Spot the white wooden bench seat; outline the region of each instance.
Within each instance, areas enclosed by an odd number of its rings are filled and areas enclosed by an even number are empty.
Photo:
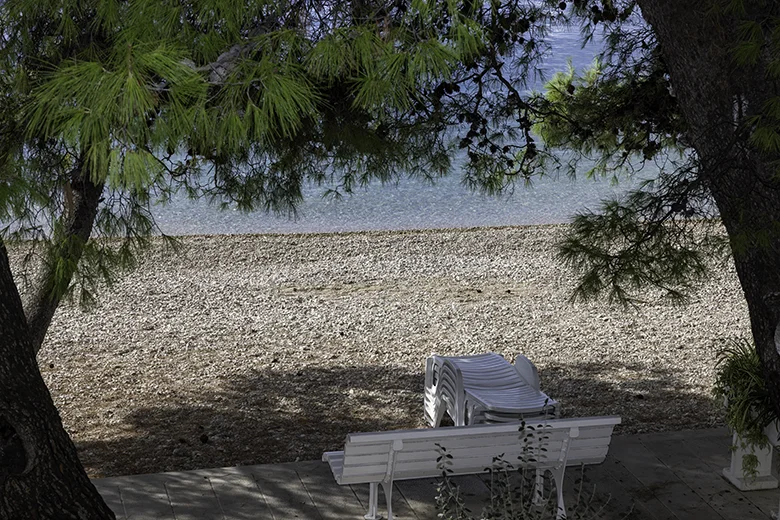
[[[437,444],[443,446],[451,457],[451,475],[481,474],[493,464],[494,457],[503,454],[503,459],[517,467],[536,468],[539,474],[550,470],[556,485],[558,513],[559,518],[566,518],[562,489],[565,466],[602,463],[606,456],[614,426],[622,421],[618,416],[556,419],[527,421],[522,436],[519,432],[520,423],[486,424],[429,429],[401,430],[367,433],[354,433],[347,435],[343,451],[323,453],[323,461],[328,462],[338,485],[370,483],[369,511],[365,518],[377,520],[378,485],[382,483],[388,510],[388,520],[392,520],[391,498],[393,481],[397,480],[438,477],[443,473],[437,466]]]

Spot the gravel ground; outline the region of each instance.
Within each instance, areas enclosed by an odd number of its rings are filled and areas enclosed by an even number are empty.
[[[60,307],[39,357],[42,372],[89,474],[94,477],[320,458],[322,451],[338,449],[348,432],[423,427],[423,360],[432,353],[452,355],[495,351],[511,359],[522,352],[538,365],[544,390],[562,403],[564,416],[622,415],[621,433],[702,428],[722,424],[722,412],[710,395],[714,374],[715,340],[748,331],[747,311],[732,267],[715,274],[685,308],[653,303],[629,310],[599,302],[569,304],[573,276],[555,261],[553,244],[563,225],[465,230],[304,235],[244,235],[183,238],[184,252],[176,256],[157,243],[144,257],[140,267],[100,297],[100,307],[86,314],[71,304]]]

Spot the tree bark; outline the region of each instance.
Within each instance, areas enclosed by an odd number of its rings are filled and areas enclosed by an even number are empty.
[[[70,180],[66,187],[65,205],[61,222],[63,231],[55,236],[42,268],[36,275],[32,284],[32,291],[25,300],[25,312],[33,346],[36,354],[40,349],[55,312],[64,294],[63,288],[69,285],[93,228],[103,190],[103,183],[93,183],[88,171],[80,164],[71,174]],[[60,276],[60,284],[55,285],[56,276]]]
[[[34,519],[39,520],[73,520],[111,519],[116,518],[90,481],[79,461],[75,447],[64,429],[59,415],[39,371],[34,349],[17,288],[13,280],[5,246],[0,243],[0,520]]]
[[[712,15],[714,1],[688,0],[639,0],[643,16],[653,27],[669,72],[675,95],[690,128],[688,137],[703,163],[700,175],[712,193],[729,236],[737,273],[748,304],[752,333],[776,411],[780,418],[780,356],[775,341],[780,321],[780,183],[772,163],[778,160],[778,155],[757,148],[749,140],[750,132],[745,123],[750,116],[761,114],[768,100],[780,94],[780,82],[766,74],[771,55],[761,54],[756,64],[738,64],[733,51],[739,41],[736,31],[741,21],[728,14]],[[766,20],[778,14],[774,1],[755,7],[747,16],[756,20]]]

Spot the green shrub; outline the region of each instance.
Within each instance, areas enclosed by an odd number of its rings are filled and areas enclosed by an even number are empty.
[[[738,436],[743,450],[753,446],[763,449],[768,446],[769,441],[763,429],[777,418],[764,378],[760,360],[752,340],[741,338],[727,340],[725,346],[720,349],[717,355],[717,375],[713,391],[715,396],[726,401],[726,423]],[[754,455],[748,454],[743,457],[743,468],[746,478],[756,477],[757,459]]]
[[[523,422],[519,428],[519,437],[524,444],[520,460],[516,467],[510,462],[504,460],[503,455],[494,458],[492,467],[485,469],[491,473],[487,485],[491,493],[482,511],[476,513],[467,509],[458,485],[451,478],[452,455],[447,452],[446,447],[437,444],[439,455],[437,461],[442,473],[442,479],[438,484],[436,502],[439,518],[446,520],[551,520],[557,517],[557,502],[555,493],[550,482],[546,482],[544,489],[536,489],[536,470],[528,464],[545,457],[547,436],[542,433],[527,434],[527,430],[535,430]],[[575,504],[567,503],[567,519],[595,519],[601,517],[605,507],[593,508],[594,495],[583,495],[584,479],[580,479]]]

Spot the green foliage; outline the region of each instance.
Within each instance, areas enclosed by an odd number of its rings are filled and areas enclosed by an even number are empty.
[[[769,391],[766,386],[759,356],[752,340],[744,339],[729,339],[717,354],[717,371],[716,380],[713,392],[716,397],[724,400],[726,407],[726,423],[738,436],[743,449],[754,447],[761,449],[766,448],[769,443],[764,428],[777,419]],[[754,454],[749,453],[743,456],[743,469],[746,478],[756,478],[758,459]]]
[[[640,169],[644,163],[671,154],[681,158],[686,147],[679,141],[686,128],[677,110],[676,102],[670,93],[668,82],[657,56],[653,55],[651,62],[643,65],[644,69],[621,76],[606,76],[601,64],[598,60],[580,76],[569,63],[568,72],[557,72],[546,85],[544,97],[537,96],[531,100],[544,115],[537,119],[535,130],[547,146],[553,149],[575,150],[593,163],[586,176],[610,174],[631,168]],[[579,161],[569,163],[569,174],[574,175],[574,167]]]
[[[439,454],[437,458],[437,466],[442,472],[442,480],[437,483],[436,507],[439,512],[439,517],[449,520],[469,520],[471,511],[466,507],[458,485],[450,479],[452,460],[452,455],[447,452],[446,448],[437,443],[437,450]]]
[[[734,0],[723,0],[715,3],[711,11],[711,16],[736,19],[737,38],[731,50],[735,67],[753,71],[758,81],[755,85],[748,87],[739,100],[740,116],[744,117],[743,126],[749,134],[751,144],[759,151],[769,156],[774,164],[776,178],[780,176],[780,165],[777,161],[777,157],[780,152],[780,96],[775,88],[769,86],[780,81],[780,17],[776,12],[759,9],[768,6],[762,2],[756,5]],[[757,106],[752,106],[748,100],[751,89],[757,89],[765,99]]]
[[[741,437],[747,442],[764,447],[768,444],[763,429],[777,418],[764,379],[760,359],[752,340],[744,339],[729,339],[717,354],[717,373],[715,386],[713,390],[715,396],[720,399],[725,399],[727,412],[726,417],[727,424]]]
[[[755,479],[758,475],[758,471],[759,461],[757,456],[753,453],[748,453],[742,456],[743,477],[749,479]],[[751,444],[744,440],[742,440],[742,448],[744,449],[750,446],[756,446],[755,444]]]
[[[382,1],[296,2],[198,0],[182,3],[139,1],[11,0],[0,6],[4,44],[0,49],[0,116],[8,131],[0,136],[0,216],[8,224],[4,239],[30,238],[51,240],[54,228],[66,229],[64,209],[73,177],[86,176],[105,191],[94,234],[126,237],[136,253],[144,242],[139,236],[157,231],[150,210],[155,203],[168,201],[179,191],[226,207],[294,214],[305,183],[329,183],[329,194],[338,197],[372,181],[393,182],[406,173],[432,180],[451,171],[455,154],[462,156],[464,184],[488,194],[501,194],[535,177],[587,166],[588,175],[627,176],[651,162],[661,167],[661,176],[622,200],[605,203],[602,215],[580,214],[560,253],[583,277],[576,296],[587,297],[606,290],[612,300],[629,302],[643,286],[658,286],[666,295],[679,300],[707,271],[706,257],[722,245],[718,238],[684,237],[690,231],[716,227],[692,221],[716,215],[670,81],[668,71],[651,29],[643,22],[634,0],[559,2]],[[546,38],[551,27],[579,23],[585,42],[603,27],[607,47],[591,69],[561,71],[550,79],[543,93],[527,95],[527,82],[539,76],[538,65],[549,50]],[[773,56],[757,74],[780,79],[780,27],[776,18],[763,19],[727,3],[712,15],[739,19],[735,63],[742,67],[758,66],[754,56]],[[766,103],[740,115],[754,147],[768,154],[780,154],[780,97],[768,96]],[[80,262],[67,259],[59,271],[65,281]]]
[[[55,299],[68,291],[73,278],[92,288],[91,276],[112,283],[111,258],[123,265],[147,243],[144,237],[158,230],[151,216],[152,204],[168,201],[178,191],[223,205],[293,214],[305,182],[328,182],[336,196],[374,180],[387,182],[407,173],[433,179],[450,170],[451,130],[460,124],[454,114],[478,111],[473,84],[488,84],[489,74],[474,74],[474,70],[500,71],[494,43],[497,19],[524,20],[531,11],[521,3],[466,8],[454,2],[352,2],[322,3],[204,0],[183,3],[55,0],[50,2],[11,0],[0,5],[4,44],[0,49],[1,116],[8,132],[0,138],[0,217],[6,226],[2,239],[32,238],[46,243]],[[74,245],[69,225],[72,184],[87,179],[105,192],[92,235],[122,237],[121,255],[100,243]],[[105,257],[90,268],[81,262],[93,245],[98,248],[89,258]]]
[[[528,101],[534,121],[533,129],[543,142],[530,157],[527,149],[520,156],[530,176],[536,169],[573,175],[585,165],[587,176],[611,176],[615,183],[621,176],[642,175],[644,166],[652,163],[661,173],[619,200],[604,201],[596,213],[588,212],[573,217],[573,225],[560,247],[560,257],[579,273],[574,299],[585,299],[606,293],[608,300],[624,303],[635,302],[646,287],[660,289],[660,295],[682,302],[712,266],[707,259],[727,252],[724,233],[713,220],[719,216],[706,181],[726,164],[709,159],[706,168],[691,146],[693,138],[678,103],[665,61],[652,30],[635,19],[634,2],[603,3],[587,1],[575,3],[573,13],[582,23],[586,39],[593,36],[596,26],[604,27],[606,49],[591,68],[581,73],[572,69],[555,74],[545,86],[545,93],[532,96]],[[736,136],[747,136],[750,147],[764,157],[773,177],[762,182],[776,182],[780,175],[780,103],[773,86],[779,78],[780,19],[755,6],[748,8],[730,0],[710,3],[709,17],[722,17],[723,26],[734,27],[734,49],[730,49],[734,67],[749,70],[756,81],[741,87],[744,91],[728,94],[734,99],[724,121],[711,122],[714,128],[721,124]],[[767,223],[767,229],[729,237],[735,253],[768,244],[766,234],[775,232],[773,223]]]
[[[715,264],[712,257],[727,259],[728,245],[725,234],[719,231],[719,221],[710,218],[712,209],[707,203],[706,192],[695,178],[662,174],[658,179],[644,184],[621,199],[603,202],[599,213],[589,212],[577,215],[558,246],[558,257],[580,275],[572,299],[586,300],[605,292],[609,301],[624,304],[637,303],[647,287],[660,289],[661,295],[673,302],[684,302]]]
[[[483,510],[475,516],[466,506],[459,486],[451,478],[452,455],[447,452],[446,447],[436,444],[439,455],[437,462],[442,472],[442,477],[437,486],[436,503],[439,517],[448,520],[541,520],[557,518],[558,514],[556,497],[547,484],[544,489],[537,489],[535,464],[545,459],[549,437],[543,424],[535,426],[522,422],[519,427],[519,442],[523,444],[522,454],[516,464],[506,461],[502,456],[494,457],[491,467],[485,469],[491,474],[488,484],[490,493]],[[567,518],[589,519],[600,518],[604,509],[595,507],[593,503],[594,496],[583,495],[583,484],[581,479],[576,498],[576,503],[567,505]]]
[[[547,172],[557,171],[572,176],[585,165],[587,177],[610,176],[615,183],[622,176],[639,175],[648,163],[661,171],[619,199],[603,201],[597,212],[587,211],[575,216],[566,236],[559,245],[559,257],[580,275],[572,299],[585,300],[605,293],[609,301],[624,304],[637,303],[648,287],[660,289],[660,295],[676,302],[683,302],[713,265],[708,259],[721,256],[726,250],[725,236],[713,219],[718,216],[707,187],[699,178],[700,161],[691,149],[686,134],[688,129],[673,93],[666,68],[652,32],[635,19],[632,2],[610,5],[586,2],[575,7],[576,14],[589,22],[582,27],[587,37],[592,36],[596,24],[605,24],[607,48],[590,68],[581,73],[572,68],[554,75],[547,83],[543,94],[535,94],[528,100],[534,111],[534,130],[544,144],[532,157],[531,166]]]

